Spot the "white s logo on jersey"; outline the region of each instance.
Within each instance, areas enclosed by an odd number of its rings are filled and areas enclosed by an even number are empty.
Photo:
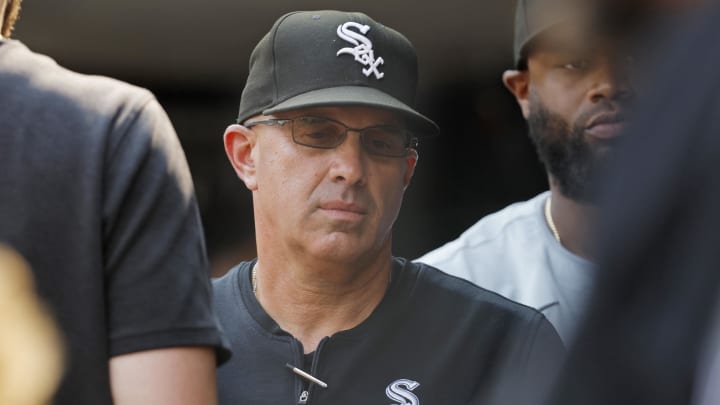
[[[364,35],[370,30],[370,26],[361,24],[354,22],[347,22],[338,26],[337,31],[337,35],[341,38],[355,47],[346,47],[339,50],[336,55],[348,54],[353,55],[356,61],[367,67],[362,70],[363,74],[368,77],[373,73],[377,79],[383,78],[385,74],[378,70],[379,65],[385,64],[382,57],[375,59],[372,42]],[[358,29],[357,31],[350,28]]]
[[[411,392],[421,384],[413,380],[403,379],[398,379],[386,387],[386,396],[397,402],[391,405],[419,405],[420,403],[418,397]]]

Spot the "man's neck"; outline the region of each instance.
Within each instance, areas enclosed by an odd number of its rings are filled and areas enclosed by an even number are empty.
[[[292,335],[302,343],[306,354],[314,351],[321,339],[343,330],[351,329],[361,323],[373,312],[384,296],[390,281],[392,265],[390,254],[379,257],[367,265],[360,267],[350,263],[346,265],[298,259],[292,260],[277,259],[280,255],[270,253],[266,254],[259,249],[256,277],[256,297],[265,310],[278,324],[284,330]]]
[[[595,257],[591,238],[594,225],[594,221],[597,211],[596,205],[585,202],[581,202],[570,198],[563,194],[552,180],[550,181],[551,201],[551,217],[559,235],[561,244],[569,251],[579,256],[592,261]]]

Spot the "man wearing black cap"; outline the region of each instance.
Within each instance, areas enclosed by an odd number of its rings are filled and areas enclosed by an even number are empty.
[[[224,146],[234,169],[253,196],[258,258],[238,265],[213,284],[219,318],[231,340],[234,355],[230,362],[218,370],[220,403],[405,404],[454,404],[483,403],[497,389],[500,378],[509,375],[517,381],[544,376],[562,350],[558,336],[541,314],[424,265],[411,263],[391,255],[392,228],[418,159],[417,138],[438,133],[435,124],[412,108],[417,78],[416,54],[410,42],[402,35],[360,13],[321,11],[290,13],[280,18],[252,52],[248,81],[242,95],[238,124],[227,127]]]
[[[570,341],[594,277],[592,245],[588,238],[596,208],[593,177],[614,147],[623,128],[627,106],[634,94],[628,79],[628,60],[618,46],[616,33],[611,34],[593,20],[589,2],[578,0],[518,0],[515,30],[515,53],[516,69],[504,72],[503,81],[516,98],[528,123],[529,133],[547,170],[550,190],[528,201],[515,204],[482,219],[456,240],[417,259],[544,312],[565,342]]]

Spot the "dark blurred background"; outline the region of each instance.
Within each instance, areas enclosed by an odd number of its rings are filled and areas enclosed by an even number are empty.
[[[240,94],[246,78],[250,51],[278,17],[288,11],[330,8],[361,11],[406,35],[415,44],[420,62],[419,110],[435,120],[443,130],[442,137],[420,142],[420,162],[394,231],[394,254],[414,258],[454,238],[482,216],[515,201],[527,199],[546,188],[545,174],[526,135],[525,123],[511,95],[501,86],[501,72],[512,65],[512,32],[514,1],[477,2],[472,0],[453,0],[425,2],[407,0],[351,2],[346,0],[326,1],[280,0],[255,1],[233,0],[26,0],[14,36],[35,51],[49,55],[68,68],[85,73],[107,75],[153,90],[173,121],[188,157],[202,213],[214,275],[221,274],[237,261],[255,257],[251,196],[226,161],[221,138],[226,125],[234,122]]]

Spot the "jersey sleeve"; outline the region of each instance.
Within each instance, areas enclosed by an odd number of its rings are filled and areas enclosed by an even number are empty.
[[[110,356],[172,346],[215,346],[221,360],[227,357],[226,346],[211,307],[209,275],[203,232],[191,177],[184,153],[169,119],[157,101],[148,92],[143,101],[134,107],[122,106],[115,114],[105,150],[105,164],[102,176],[103,256],[106,282],[109,346]]]

